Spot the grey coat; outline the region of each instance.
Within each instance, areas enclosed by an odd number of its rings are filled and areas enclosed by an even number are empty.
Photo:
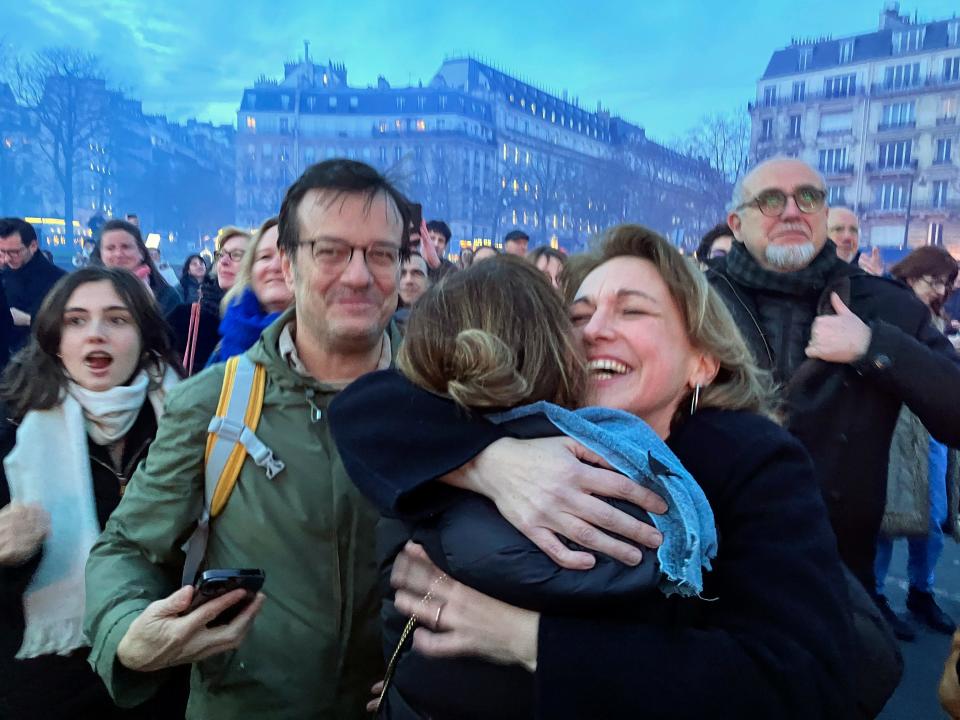
[[[930,509],[929,496],[929,442],[930,436],[918,418],[904,406],[900,412],[891,445],[885,512],[881,529],[882,534],[889,537],[920,536],[928,534]],[[960,500],[960,452],[951,448],[948,452],[947,477],[947,494],[948,514],[945,532],[960,542],[960,518],[957,513]]]

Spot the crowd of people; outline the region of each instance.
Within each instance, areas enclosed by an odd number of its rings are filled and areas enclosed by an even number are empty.
[[[915,638],[917,624],[947,635],[957,627],[933,593],[945,536],[960,538],[960,315],[957,262],[943,247],[919,247],[887,269],[877,251],[859,252],[859,219],[850,208],[829,208],[823,178],[799,159],[775,158],[753,168],[734,188],[727,218],[706,234],[693,259],[641,224],[612,226],[582,255],[537,246],[518,228],[494,244],[449,253],[452,232],[444,220],[427,221],[387,178],[361,162],[335,159],[313,165],[289,187],[278,214],[254,230],[222,228],[212,266],[198,253],[185,258],[180,276],[143,239],[135,216],[106,222],[69,275],[43,257],[34,228],[20,218],[0,218],[0,455],[0,623],[0,717],[23,718],[550,718],[662,717],[873,718],[895,691],[903,670],[898,642]],[[893,610],[884,592],[895,537],[909,540],[907,615]],[[939,687],[945,709],[960,718],[959,633]],[[218,591],[204,583],[213,570],[232,580]]]

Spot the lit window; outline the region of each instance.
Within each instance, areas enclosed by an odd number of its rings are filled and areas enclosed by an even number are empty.
[[[514,195],[517,195],[519,190],[519,184],[517,179],[513,179],[512,187]]]
[[[395,120],[395,128],[399,131],[402,127],[402,122],[400,119],[396,119],[398,120]]]
[[[502,147],[502,156],[504,161],[508,160],[507,159],[508,153],[508,148],[507,144],[504,143]]]
[[[419,118],[416,122],[416,129],[419,131],[425,131],[426,127],[426,125],[425,120]]]
[[[327,73],[323,73],[322,78],[322,85],[327,86],[329,82],[328,74]]]
[[[251,116],[247,116],[246,121],[246,126],[249,130],[254,131],[256,130],[256,118]]]
[[[531,102],[530,107],[532,114],[536,114],[536,104]]]
[[[518,165],[520,161],[519,148],[515,145],[514,152],[514,161],[515,165]]]
[[[505,177],[501,177],[501,186],[504,190],[506,188],[507,184],[506,179]]]
[[[514,210],[512,210],[512,222],[514,225],[517,224],[517,212],[514,208]]]
[[[524,108],[526,107],[526,102],[524,98],[521,98],[520,101],[520,106]]]
[[[385,121],[380,121],[379,126],[379,132],[381,133],[385,133],[386,131],[387,125]]]
[[[525,156],[525,164],[529,166],[531,162],[531,153],[528,151],[526,151]]]

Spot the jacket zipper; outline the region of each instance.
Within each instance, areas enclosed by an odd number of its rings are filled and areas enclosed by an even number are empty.
[[[141,445],[126,466],[122,467],[119,472],[114,468],[96,457],[91,456],[91,460],[109,471],[118,481],[122,495],[127,483],[128,483],[133,470],[142,457],[144,451],[148,448],[153,439],[147,439]]]

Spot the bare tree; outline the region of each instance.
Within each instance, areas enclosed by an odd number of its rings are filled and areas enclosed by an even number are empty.
[[[685,155],[704,158],[723,178],[724,182],[720,187],[715,184],[704,188],[705,192],[712,196],[718,216],[722,216],[730,198],[732,186],[745,174],[749,166],[750,138],[750,119],[744,107],[727,114],[719,113],[704,117],[677,145],[677,149]]]
[[[14,90],[18,100],[36,120],[43,134],[37,146],[50,165],[52,172],[63,190],[65,230],[67,238],[72,238],[74,209],[74,175],[92,141],[102,139],[106,131],[106,104],[108,100],[103,77],[97,57],[87,52],[69,48],[51,48],[37,52],[27,60],[17,60],[14,69]]]

